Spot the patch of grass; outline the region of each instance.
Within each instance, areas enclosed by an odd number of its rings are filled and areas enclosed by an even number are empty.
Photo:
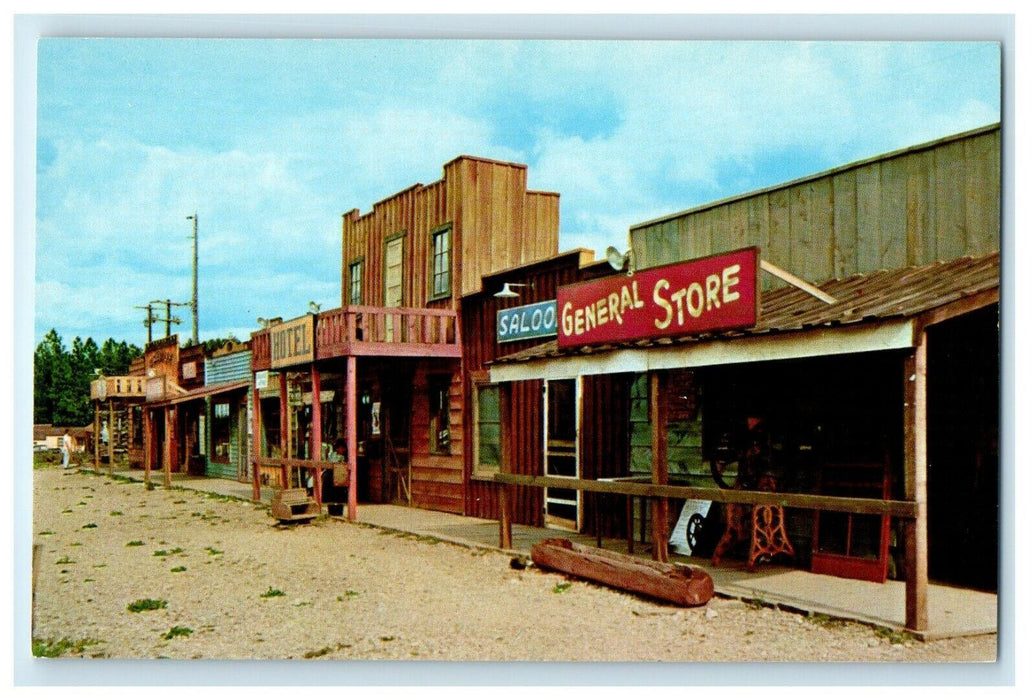
[[[303,658],[306,659],[318,658],[326,655],[335,650],[330,647],[326,646],[316,651],[308,651],[303,654]]]
[[[913,641],[917,638],[910,633],[905,631],[895,630],[883,627],[875,628],[875,634],[879,639],[883,639],[894,645],[901,645],[909,641]]]
[[[82,526],[82,529],[91,529],[96,528],[98,527],[96,523],[89,523]]]
[[[110,516],[122,516],[123,512],[116,510],[114,510],[109,513]]]
[[[259,598],[266,598],[281,597],[286,595],[284,592],[278,589],[275,589],[270,585],[265,593],[260,594]]]
[[[83,546],[81,542],[73,542],[68,544],[71,547],[76,547]]]
[[[768,604],[762,598],[755,597],[745,601],[745,605],[754,610],[759,610],[765,607],[768,607]]]
[[[171,572],[176,573],[184,572],[188,569],[184,566],[178,566],[170,569]]]
[[[379,637],[380,641],[385,642],[390,642],[396,640],[395,636],[389,635],[384,635]]]
[[[553,589],[552,592],[556,594],[564,593],[570,589],[573,583],[565,581],[567,582],[561,582],[556,584]]]
[[[61,512],[64,514],[67,513],[72,513],[73,511],[72,509],[68,508],[67,508]]]
[[[130,612],[138,612],[155,610],[167,608],[167,601],[145,598],[133,602],[128,605],[127,608]]]
[[[63,637],[59,640],[33,638],[32,643],[32,653],[34,657],[56,658],[67,653],[74,654],[80,654],[88,647],[101,643],[102,640],[87,638],[72,640]]]
[[[38,533],[41,536],[50,536],[56,534],[54,531],[45,530]]]
[[[174,548],[170,550],[161,549],[153,551],[153,556],[165,557],[181,553],[184,551],[182,548]]]
[[[139,540],[132,540],[134,541],[127,542],[126,546],[129,547],[143,546],[145,544],[143,541]]]
[[[72,560],[66,555],[55,562],[55,564],[60,565],[71,564],[76,563]]]
[[[163,635],[163,639],[170,640],[176,637],[185,637],[189,636],[194,632],[191,628],[180,626],[173,626],[168,632]]]
[[[845,621],[841,619],[832,617],[828,615],[820,613],[811,613],[807,616],[807,620],[816,625],[826,629],[840,628],[845,626]]]
[[[206,552],[211,556],[215,556],[223,554],[223,550],[217,550],[210,546],[206,548]]]
[[[340,602],[350,598],[358,597],[361,594],[357,591],[352,590],[348,590],[342,595],[337,596],[336,600]]]

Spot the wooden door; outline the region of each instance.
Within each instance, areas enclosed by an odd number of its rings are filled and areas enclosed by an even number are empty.
[[[544,435],[545,453],[544,472],[546,476],[578,479],[579,475],[579,451],[578,446],[579,418],[578,411],[580,382],[576,379],[546,381],[544,396]],[[547,487],[544,491],[544,522],[547,526],[579,532],[581,525],[581,493],[575,489]]]

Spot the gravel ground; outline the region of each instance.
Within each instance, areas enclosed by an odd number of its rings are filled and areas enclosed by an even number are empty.
[[[33,540],[37,548],[33,638],[51,654],[91,658],[456,660],[471,661],[852,661],[952,662],[996,660],[996,635],[923,642],[860,624],[805,616],[718,597],[699,608],[678,608],[534,568],[513,569],[510,556],[327,518],[306,525],[280,526],[257,504],[177,489],[168,491],[88,473],[41,467],[34,472]],[[158,608],[133,612],[128,607],[144,599]]]

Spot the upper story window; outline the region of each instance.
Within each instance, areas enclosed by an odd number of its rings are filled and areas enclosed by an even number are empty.
[[[349,305],[361,305],[362,301],[362,284],[363,260],[361,259],[350,263],[349,268],[349,294],[348,301]]]
[[[431,298],[436,299],[449,296],[451,292],[451,281],[450,277],[451,267],[451,226],[444,226],[432,232],[432,277]]]

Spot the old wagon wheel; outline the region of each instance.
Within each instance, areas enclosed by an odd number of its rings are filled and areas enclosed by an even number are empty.
[[[738,459],[729,460],[721,458],[715,458],[709,461],[710,471],[713,479],[720,488],[727,489],[731,489],[736,488],[738,474],[740,463]]]
[[[699,540],[702,534],[705,523],[705,518],[699,513],[694,513],[688,521],[686,531],[686,538],[692,554],[697,552]]]

